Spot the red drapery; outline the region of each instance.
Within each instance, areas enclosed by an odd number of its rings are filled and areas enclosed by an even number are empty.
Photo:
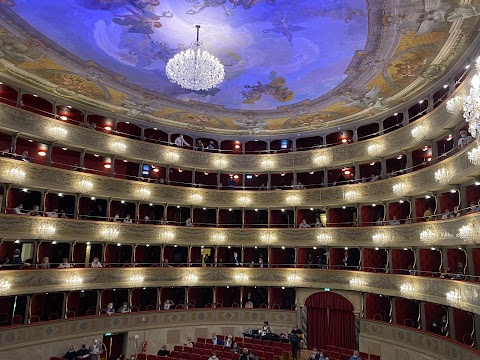
[[[356,345],[355,332],[355,318],[353,312],[353,305],[345,298],[339,294],[328,292],[316,293],[307,298],[305,304],[307,308],[307,325],[308,343],[310,348],[316,347],[320,349],[325,349],[326,345],[332,345],[348,349],[354,349]]]

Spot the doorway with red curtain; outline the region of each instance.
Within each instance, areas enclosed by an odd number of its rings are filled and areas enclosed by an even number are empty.
[[[330,292],[318,292],[308,297],[305,302],[307,310],[307,343],[309,348],[317,347],[319,349],[326,349],[326,345],[330,345],[346,349],[356,349],[355,320],[355,316],[353,313],[354,308],[351,302],[344,297],[336,293]]]

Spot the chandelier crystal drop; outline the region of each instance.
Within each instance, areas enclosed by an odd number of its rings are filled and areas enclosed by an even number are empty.
[[[480,127],[480,78],[477,74],[472,78],[470,91],[469,95],[465,98],[464,105],[464,116],[465,120],[469,123],[469,131],[473,137],[476,137],[478,128]]]
[[[203,90],[208,90],[213,88],[220,84],[224,79],[225,74],[224,67],[217,58],[213,56],[206,51],[202,49],[203,44],[199,40],[199,33],[200,25],[196,25],[197,31],[197,39],[192,44],[190,48],[177,54],[168,61],[166,68],[166,74],[172,83],[176,83],[183,88],[196,91]]]

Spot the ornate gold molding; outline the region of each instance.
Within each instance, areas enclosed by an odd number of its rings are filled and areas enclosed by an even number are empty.
[[[433,356],[437,359],[449,359],[478,360],[479,354],[473,349],[469,348],[447,338],[431,335],[427,332],[414,330],[407,327],[399,326],[383,322],[361,319],[360,322],[360,351],[367,352],[368,343],[372,342],[383,350],[383,346],[391,347],[394,346],[400,349],[411,350],[416,351],[416,354],[425,354],[430,357]],[[382,359],[384,354],[382,350]]]
[[[217,325],[231,325],[233,321],[236,326],[250,327],[268,321],[271,326],[275,327],[293,326],[297,321],[296,311],[227,309],[196,309],[187,311],[178,310],[143,312],[124,314],[117,314],[113,316],[100,316],[81,318],[74,318],[62,321],[52,321],[29,326],[7,327],[0,329],[0,347],[4,351],[29,345],[33,345],[74,338],[81,336],[95,336],[101,333],[121,331],[122,332],[139,331],[164,328]]]
[[[2,280],[11,282],[10,288],[5,291],[5,295],[12,295],[74,290],[144,287],[197,286],[260,286],[310,288],[330,288],[336,290],[344,290],[359,291],[401,297],[405,297],[405,293],[400,290],[403,284],[411,284],[413,288],[408,297],[413,299],[448,305],[446,294],[456,288],[462,296],[457,308],[480,314],[480,287],[477,283],[465,282],[427,277],[337,270],[278,268],[197,268],[188,267],[166,268],[150,268],[114,268],[92,269],[86,268],[38,270],[33,271],[23,270],[2,271]],[[354,278],[360,278],[364,281],[360,289],[349,282]],[[73,276],[80,277],[83,281],[74,286],[67,281]],[[133,275],[143,276],[143,282],[131,281]],[[245,275],[240,278],[238,274]]]
[[[60,145],[89,150],[96,153],[115,155],[133,160],[160,165],[172,165],[204,171],[220,170],[234,172],[244,172],[259,173],[269,171],[279,172],[292,170],[305,171],[321,168],[333,168],[355,163],[366,163],[381,156],[385,158],[395,156],[406,150],[419,148],[424,145],[426,139],[434,139],[446,133],[446,129],[454,127],[463,121],[462,116],[447,114],[445,101],[434,110],[412,123],[392,132],[370,139],[346,145],[335,146],[317,150],[265,155],[234,155],[200,152],[134,140],[84,128],[6,105],[0,103],[0,129],[21,133],[46,142],[55,142]],[[467,91],[466,81],[455,91],[454,95],[465,96]],[[121,147],[115,146],[114,143],[120,143]]]
[[[284,229],[265,229],[241,228],[235,229],[196,227],[183,227],[137,224],[130,224],[27,216],[23,215],[0,215],[0,235],[6,239],[42,239],[42,229],[49,229],[48,239],[58,241],[101,242],[113,244],[134,244],[200,246],[232,246],[313,247],[317,246],[338,247],[402,248],[407,247],[442,247],[473,246],[480,243],[480,213],[477,213],[449,220],[392,226],[372,227],[336,227],[301,229],[296,228]],[[461,239],[459,234],[462,229],[470,229],[470,237],[466,240]],[[434,238],[427,240],[421,235],[425,231],[431,231]],[[375,234],[382,234],[382,242],[380,245]]]
[[[0,158],[0,182],[13,184],[20,187],[43,189],[65,193],[82,193],[103,198],[111,198],[128,201],[142,201],[146,203],[181,205],[196,205],[200,207],[241,208],[282,208],[300,206],[304,208],[353,204],[386,202],[437,191],[446,191],[451,189],[452,185],[443,185],[435,180],[435,172],[440,169],[446,169],[451,175],[450,184],[459,184],[470,181],[472,176],[480,174],[480,168],[472,164],[468,159],[468,151],[476,145],[472,143],[469,147],[447,159],[418,171],[384,180],[359,184],[304,190],[264,191],[200,189],[189,187],[181,187],[140,182],[60,169],[3,158]],[[404,183],[406,191],[400,196],[395,194],[394,186],[399,183]]]

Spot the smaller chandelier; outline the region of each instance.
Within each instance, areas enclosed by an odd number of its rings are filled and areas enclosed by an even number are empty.
[[[217,232],[213,234],[211,238],[213,243],[218,244],[224,243],[226,239],[225,234],[224,234],[220,232]]]
[[[11,283],[9,281],[5,280],[1,280],[0,283],[0,292],[7,292],[11,287]]]
[[[274,168],[275,166],[276,165],[274,160],[269,158],[261,161],[261,167],[268,170]]]
[[[426,229],[420,233],[420,238],[421,242],[426,244],[427,245],[431,245],[436,241],[437,237],[437,233],[431,229]]]
[[[191,197],[191,201],[194,205],[198,205],[203,202],[203,197],[202,195],[197,193],[198,194],[192,194]]]
[[[473,238],[473,230],[471,226],[469,225],[465,225],[460,228],[458,233],[457,236],[466,242],[472,242]]]
[[[480,147],[477,147],[468,152],[468,157],[469,161],[475,165],[480,165]]]
[[[383,149],[383,147],[382,145],[378,143],[376,143],[369,145],[367,148],[367,153],[371,156],[376,156],[382,153]]]
[[[251,203],[251,199],[249,197],[245,196],[242,196],[237,199],[238,204],[242,207],[246,207],[247,206]]]
[[[464,116],[465,120],[469,123],[469,131],[474,138],[477,134],[477,130],[480,126],[480,79],[478,75],[476,75],[472,78],[470,91],[469,95],[465,98],[464,105]]]
[[[363,278],[356,277],[351,279],[350,278],[349,284],[350,282],[350,286],[356,289],[362,289],[366,284],[365,280],[361,279]]]
[[[137,190],[137,194],[138,196],[141,200],[145,200],[149,198],[151,195],[151,191],[149,189],[145,188],[141,188]]]
[[[380,247],[384,246],[388,241],[389,240],[389,236],[385,233],[384,232],[380,232],[372,235],[372,240],[375,245],[375,246]]]
[[[357,200],[360,196],[359,192],[355,190],[350,190],[344,193],[344,200],[345,200],[349,202],[353,202]]]
[[[408,189],[407,184],[404,182],[401,182],[394,184],[392,188],[393,193],[397,196],[403,196],[407,193]]]
[[[331,240],[331,236],[327,233],[322,232],[322,233],[317,234],[317,240],[320,244],[324,246],[328,245],[328,244]]]
[[[314,157],[313,160],[314,164],[320,167],[324,167],[330,164],[332,160],[331,154],[329,153],[325,154],[321,154]]]
[[[82,193],[87,193],[93,189],[93,184],[91,181],[84,179],[80,181],[79,182],[77,185],[78,190]]]
[[[197,31],[197,38],[192,44],[190,48],[177,54],[167,62],[166,73],[171,82],[179,85],[183,88],[196,91],[201,90],[208,90],[215,87],[221,83],[224,79],[225,74],[224,67],[217,58],[211,55],[206,51],[201,49],[203,44],[199,41],[199,35],[200,25],[196,25]]]
[[[299,196],[295,195],[290,195],[286,197],[286,203],[293,206],[300,204],[301,200]]]
[[[102,237],[107,240],[111,240],[110,241],[118,238],[119,234],[119,230],[115,228],[111,227],[106,227],[108,228],[104,228],[101,232]]]
[[[456,96],[447,101],[446,105],[446,109],[448,113],[454,114],[458,114],[463,113],[463,109],[464,103],[463,99],[459,96]]]
[[[293,284],[297,284],[301,281],[301,277],[297,274],[292,274],[287,277],[288,282]]]
[[[8,179],[19,182],[25,179],[26,175],[25,171],[22,170],[16,167],[11,167],[13,168],[8,169],[6,173]]]
[[[37,229],[41,237],[42,238],[46,239],[50,238],[55,235],[56,231],[56,229],[55,225],[46,223],[42,223]]]
[[[226,159],[222,158],[219,158],[214,160],[214,166],[219,169],[223,169],[227,167],[228,166],[228,162]]]
[[[235,280],[240,283],[244,283],[248,281],[249,279],[248,275],[247,275],[243,273],[239,273],[235,275]]]
[[[167,243],[171,241],[175,238],[175,234],[173,231],[169,230],[164,230],[160,232],[159,236],[163,241]]]
[[[411,134],[414,139],[418,141],[423,140],[425,137],[428,131],[427,127],[425,125],[421,124],[422,125],[418,125],[411,130]]]
[[[458,289],[456,289],[451,291],[450,291],[446,294],[446,298],[447,302],[453,306],[457,307],[461,301],[462,299],[460,292]]]
[[[139,284],[143,283],[144,279],[144,277],[142,275],[138,274],[133,274],[129,279],[129,281],[133,284]]]
[[[81,285],[83,282],[83,278],[79,276],[75,275],[70,277],[66,280],[67,285],[74,286]]]
[[[198,281],[198,276],[194,274],[190,274],[186,276],[185,279],[187,285],[193,285],[197,283]]]
[[[414,298],[416,291],[416,290],[413,284],[411,283],[404,283],[406,284],[402,284],[400,288],[400,293],[401,291],[402,295],[409,299],[410,299]]]
[[[260,238],[263,243],[269,244],[274,242],[278,239],[277,238],[276,234],[272,233],[265,233],[261,234]]]
[[[445,168],[442,168],[438,170],[434,173],[435,182],[436,181],[444,185],[448,184],[452,177],[450,173],[450,171]]]

